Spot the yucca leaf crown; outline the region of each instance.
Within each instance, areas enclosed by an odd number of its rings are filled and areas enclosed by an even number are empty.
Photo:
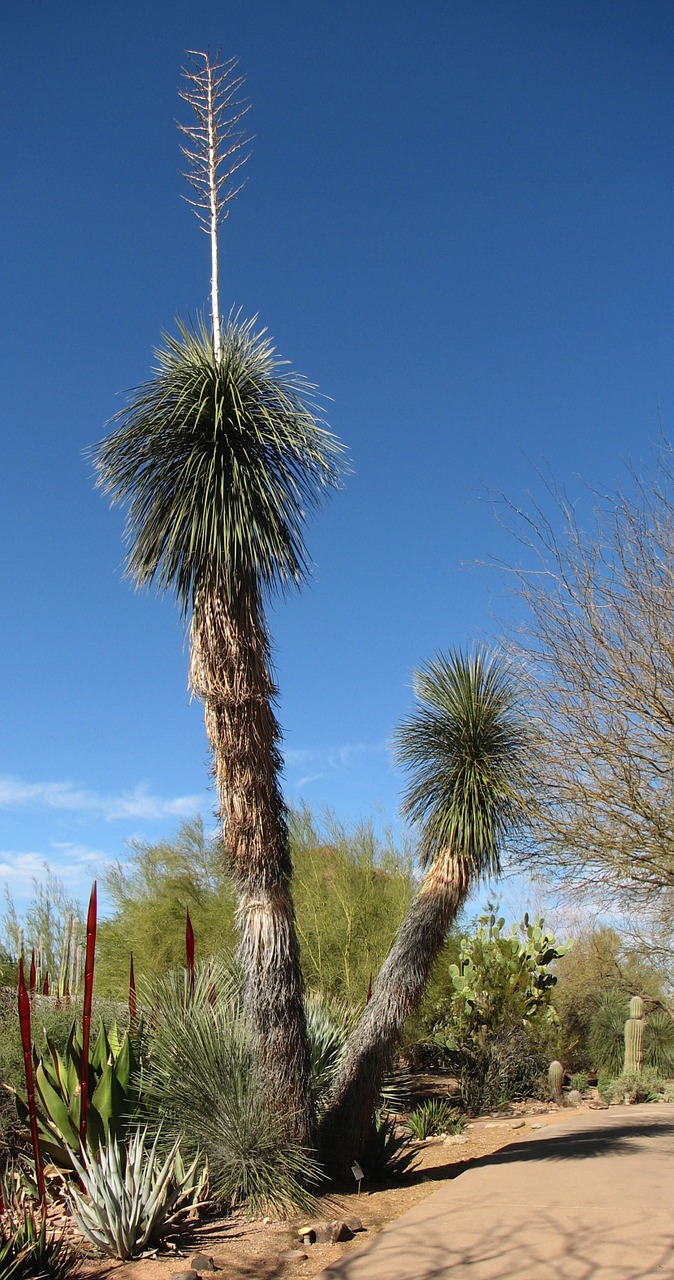
[[[532,737],[517,679],[507,663],[480,650],[468,655],[459,650],[435,657],[414,674],[414,686],[418,705],[399,726],[394,743],[397,760],[411,776],[403,801],[404,813],[420,827],[422,860],[427,867],[437,855],[451,850],[475,875],[490,874],[500,870],[500,856],[506,835],[516,826],[523,814],[523,792],[529,771]]]
[[[343,448],[318,416],[311,385],[279,359],[264,330],[255,332],[255,321],[241,322],[237,316],[230,318],[224,329],[220,359],[215,360],[210,334],[202,322],[195,329],[179,322],[177,336],[165,335],[153,377],[132,392],[127,406],[112,420],[116,429],[93,451],[100,486],[117,502],[126,504],[127,573],[141,586],[155,582],[162,591],[173,588],[186,614],[202,589],[218,588],[233,602],[246,592],[282,590],[303,580],[309,568],[302,530],[307,513],[318,506],[327,490],[339,482]]]

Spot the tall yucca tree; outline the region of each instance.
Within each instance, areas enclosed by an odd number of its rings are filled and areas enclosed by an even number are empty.
[[[349,1043],[322,1127],[321,1142],[326,1161],[337,1172],[346,1174],[354,1161],[362,1158],[381,1083],[404,1023],[420,1002],[434,961],[472,884],[481,876],[499,872],[503,842],[523,817],[532,764],[534,739],[516,676],[504,659],[478,651],[470,655],[459,651],[437,656],[415,673],[414,686],[418,705],[398,729],[395,740],[397,759],[410,776],[404,800],[404,812],[419,828],[424,879],[375,982],[371,998]]]
[[[263,332],[233,316],[223,325],[214,310],[211,327],[178,325],[177,336],[164,336],[152,378],[131,393],[127,406],[113,419],[114,429],[95,451],[99,485],[126,509],[127,571],[137,584],[174,592],[190,625],[190,688],[204,702],[227,855],[238,882],[242,965],[246,983],[245,999],[258,1046],[258,1056],[270,1106],[286,1115],[289,1133],[306,1145],[312,1137],[309,1067],[298,948],[290,887],[291,866],[286,811],[280,787],[280,731],[273,708],[276,693],[264,605],[270,596],[301,583],[308,572],[303,530],[307,515],[338,481],[341,447],[321,421],[308,382],[288,370]],[[218,114],[218,96],[232,87],[203,54],[204,66],[187,75],[198,124],[189,135],[202,164],[197,174],[207,205],[202,219],[215,238],[219,195],[225,175],[218,174],[218,141],[227,137],[228,118]],[[214,279],[217,275],[217,254],[212,255]],[[211,296],[217,306],[217,280]]]

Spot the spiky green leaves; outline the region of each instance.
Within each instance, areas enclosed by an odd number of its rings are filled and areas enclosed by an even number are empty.
[[[522,816],[523,790],[530,773],[533,737],[518,682],[506,662],[477,651],[473,656],[458,651],[438,655],[415,673],[414,685],[418,706],[399,727],[395,739],[396,757],[411,777],[404,799],[404,813],[420,827],[422,855],[426,866],[446,850],[463,860],[470,873],[480,875],[498,871],[503,841]]]
[[[308,568],[303,532],[306,514],[320,504],[327,490],[338,483],[343,448],[318,417],[310,386],[300,375],[287,371],[264,332],[254,331],[254,324],[231,317],[224,330],[220,360],[214,358],[210,337],[202,323],[197,330],[179,324],[177,337],[165,336],[154,377],[132,393],[128,406],[115,417],[116,428],[94,452],[99,485],[127,508],[128,572],[140,586],[155,582],[161,590],[173,589],[186,613],[202,589],[224,591],[229,602],[267,590],[283,589],[302,580]]]

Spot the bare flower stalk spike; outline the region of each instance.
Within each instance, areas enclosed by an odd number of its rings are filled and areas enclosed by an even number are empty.
[[[184,197],[194,209],[200,224],[209,236],[211,245],[211,301],[213,350],[216,363],[220,360],[222,346],[219,295],[218,224],[228,216],[228,206],[243,187],[245,180],[237,184],[234,177],[248,159],[250,153],[242,154],[250,141],[240,124],[252,104],[238,97],[245,79],[235,74],[238,63],[236,59],[211,62],[208,53],[188,51],[191,62],[182,70],[187,85],[179,90],[181,98],[191,106],[196,120],[189,126],[178,124],[178,128],[188,141],[180,149],[190,165],[185,175],[196,194],[195,198]]]

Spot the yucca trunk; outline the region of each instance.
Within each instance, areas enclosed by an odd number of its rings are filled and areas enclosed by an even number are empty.
[[[338,1176],[348,1176],[353,1162],[362,1160],[382,1084],[406,1019],[419,1006],[433,964],[443,945],[448,930],[467,894],[468,878],[463,862],[451,856],[444,856],[433,863],[399,930],[395,940],[374,984],[371,997],[348,1044],[346,1056],[333,1087],[328,1108],[321,1125],[320,1146],[322,1159],[330,1172]]]
[[[277,692],[271,674],[269,641],[259,599],[242,591],[233,610],[214,591],[198,599],[193,613],[190,687],[204,700],[206,729],[211,742],[226,852],[239,889],[240,958],[244,982],[244,1001],[254,1035],[262,1083],[269,1106],[283,1116],[287,1134],[308,1147],[314,1140],[309,1075],[309,1062],[299,952],[290,887],[291,866],[286,809],[278,782],[282,764],[279,727],[271,706]]]

